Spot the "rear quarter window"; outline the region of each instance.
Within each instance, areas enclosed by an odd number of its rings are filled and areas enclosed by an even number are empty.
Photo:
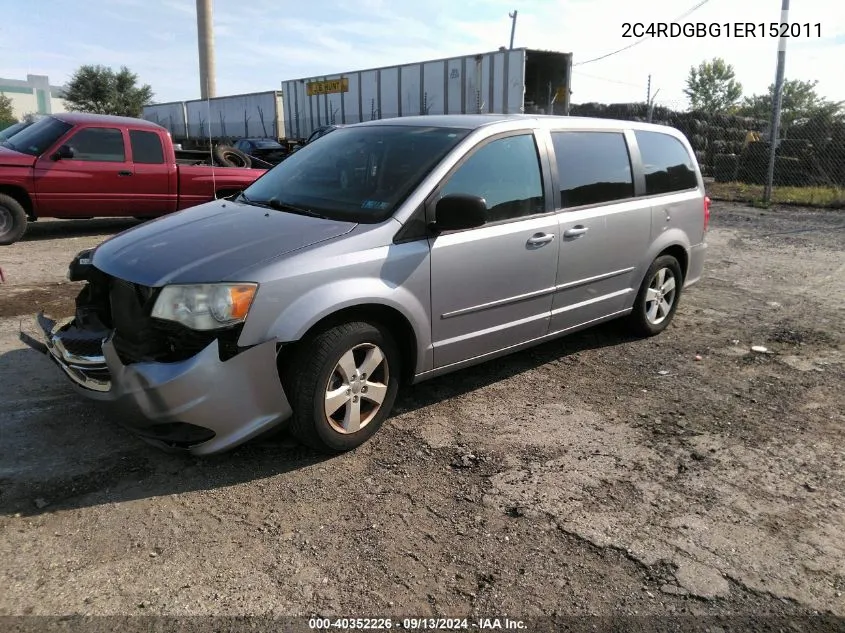
[[[133,159],[133,163],[146,164],[164,164],[164,155],[160,135],[154,132],[135,130],[130,130],[129,133]]]
[[[699,187],[694,159],[679,140],[671,135],[653,131],[635,130],[635,135],[642,159],[645,178],[646,195],[662,194],[693,189]]]

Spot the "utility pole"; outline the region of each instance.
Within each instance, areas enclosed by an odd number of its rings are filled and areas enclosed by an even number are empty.
[[[652,97],[651,96],[648,104],[647,119],[648,124],[653,122],[653,114],[655,102],[656,97],[659,92],[659,89],[657,89]]]
[[[207,99],[216,96],[216,81],[212,8],[212,0],[196,0],[197,24],[201,99]]]
[[[651,81],[652,77],[650,73],[648,76],[647,89],[647,98],[646,103],[649,104],[651,103]]]
[[[510,17],[512,21],[512,25],[510,39],[510,44],[509,49],[513,49],[515,30],[516,23],[517,17],[517,10],[515,10],[511,13],[509,13],[509,17]]]
[[[777,67],[770,127],[770,154],[766,182],[764,190],[764,202],[769,203],[771,199],[776,159],[776,151],[779,137],[783,87],[785,70],[786,47],[787,37],[781,36],[778,47]],[[789,0],[782,0],[781,17],[781,24],[788,23]],[[785,28],[782,33],[786,32]]]

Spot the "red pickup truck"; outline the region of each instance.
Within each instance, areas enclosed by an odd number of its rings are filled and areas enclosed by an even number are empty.
[[[150,122],[131,118],[73,113],[64,113],[45,117],[0,144],[0,245],[10,244],[21,238],[29,221],[44,217],[64,218],[121,217],[152,218],[233,194],[245,188],[266,171],[262,169],[211,166],[195,152],[176,152],[167,129]]]

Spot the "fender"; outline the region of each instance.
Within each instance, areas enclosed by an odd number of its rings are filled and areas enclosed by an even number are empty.
[[[635,272],[634,279],[638,281],[634,289],[636,293],[640,286],[648,269],[652,263],[662,252],[671,247],[681,247],[686,254],[687,262],[680,262],[683,267],[689,263],[690,251],[691,247],[687,233],[679,228],[669,228],[661,233],[653,240],[648,249],[646,257],[644,257],[641,264]]]
[[[18,200],[22,204],[29,215],[35,215],[37,210],[36,205],[36,194],[34,184],[34,175],[31,167],[16,165],[8,165],[4,164],[0,166],[0,193],[4,193],[13,197]]]
[[[294,342],[304,337],[309,330],[321,320],[339,311],[357,306],[378,305],[394,309],[408,321],[414,332],[417,344],[417,365],[415,374],[431,368],[432,358],[430,311],[411,290],[401,285],[388,285],[382,279],[366,278],[348,278],[321,285],[308,292],[283,309],[267,332],[266,340],[273,338],[279,342]],[[250,344],[254,341],[245,341],[240,344]]]

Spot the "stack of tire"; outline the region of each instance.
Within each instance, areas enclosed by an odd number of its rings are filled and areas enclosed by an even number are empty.
[[[809,156],[802,156],[810,176],[811,184],[817,184],[831,186],[845,186],[845,123],[824,118],[814,118],[802,123],[791,126],[788,130],[789,138],[795,140],[802,139],[810,144]]]
[[[744,148],[739,156],[737,175],[737,180],[743,183],[760,185],[766,182],[767,173],[770,151],[770,144],[766,141],[755,141],[750,143]]]
[[[604,104],[592,102],[589,103],[572,105],[570,109],[570,114],[576,116],[602,118],[608,118],[606,112],[607,106]]]
[[[773,184],[777,186],[789,186],[798,187],[807,186],[814,183],[817,179],[813,176],[814,170],[814,158],[811,144],[805,139],[782,139],[778,147],[775,160]],[[740,156],[737,179],[743,183],[761,185],[766,184],[771,147],[768,141],[756,141],[748,144]]]
[[[834,136],[818,153],[818,160],[822,169],[829,179],[829,184],[841,187],[845,187],[845,135],[838,138]]]
[[[808,139],[792,138],[788,138],[780,140],[775,161],[775,166],[773,184],[779,186],[790,186],[799,187],[812,185],[815,179],[812,174],[814,166],[813,146]]]
[[[749,132],[761,129],[763,123],[750,118],[724,114],[715,114],[710,116],[710,124],[708,130],[708,139],[705,162],[712,170],[712,175],[717,182],[729,182],[737,180],[740,168],[740,157],[744,149],[746,138]]]

